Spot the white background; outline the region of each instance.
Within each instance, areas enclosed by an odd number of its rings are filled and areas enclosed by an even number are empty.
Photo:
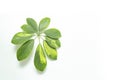
[[[18,0],[0,0],[0,80],[120,80],[120,1],[118,0]],[[58,60],[55,61],[47,60],[48,62],[46,70],[42,73],[37,71],[34,66],[33,62],[34,54],[35,51],[33,49],[33,54],[26,60],[22,62],[18,62],[16,58],[16,50],[15,45],[11,44],[11,40],[14,34],[17,32],[21,31],[20,26],[27,22],[24,20],[28,17],[30,17],[34,18],[38,23],[42,18],[46,17],[50,17],[51,18],[51,22],[50,27],[54,27],[59,29],[61,31],[62,35],[61,40],[60,38],[62,45],[61,47],[58,51]]]

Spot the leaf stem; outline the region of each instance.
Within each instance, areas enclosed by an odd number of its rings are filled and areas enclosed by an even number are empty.
[[[40,36],[38,36],[38,40],[40,44]]]
[[[40,38],[43,40],[44,40],[42,37]]]

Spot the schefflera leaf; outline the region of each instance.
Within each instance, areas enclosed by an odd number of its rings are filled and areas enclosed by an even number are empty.
[[[38,44],[35,55],[34,60],[34,64],[37,70],[41,71],[45,71],[44,70],[46,67],[47,63],[45,55],[42,47],[41,44]]]
[[[54,39],[59,39],[61,36],[61,34],[59,30],[54,28],[50,28],[52,29],[49,29],[44,32],[46,36]]]
[[[39,26],[39,31],[42,31],[48,27],[50,23],[50,18],[46,17],[47,18],[44,18],[40,21]]]
[[[23,32],[19,32],[17,33],[16,33],[12,39],[11,43],[12,42],[14,44],[21,44],[25,42],[30,39],[33,35],[34,34],[30,34]]]
[[[24,32],[29,33],[35,33],[37,31],[35,30],[34,29],[32,26],[25,24],[21,26],[21,28]]]
[[[26,19],[28,26],[29,24],[34,31],[35,32],[36,32],[37,34],[38,30],[37,24],[35,20],[31,18],[28,18]]]
[[[31,39],[27,41],[23,44],[21,46],[17,51],[17,58],[19,61],[23,60],[29,56],[33,48],[34,44],[34,40],[32,39]]]
[[[53,38],[46,37],[45,39],[47,40],[45,40],[49,46],[55,49],[59,48],[61,45],[60,41],[57,39],[58,40],[54,39],[51,39]]]
[[[50,59],[56,60],[57,58],[57,53],[56,49],[51,48],[47,43],[46,41],[43,41],[44,48],[47,55]]]

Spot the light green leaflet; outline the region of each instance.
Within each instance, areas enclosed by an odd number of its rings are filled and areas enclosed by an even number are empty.
[[[58,49],[61,45],[59,40],[58,39],[56,40],[57,39],[52,39],[48,37],[47,36],[45,40],[49,46],[56,49],[57,47]]]
[[[57,59],[57,53],[56,49],[51,48],[47,43],[45,40],[43,44],[44,44],[45,51],[48,57],[52,59]]]
[[[41,71],[43,71],[45,68],[47,64],[46,58],[42,47],[41,44],[38,44],[38,47],[37,47],[34,59],[34,64],[37,69]]]
[[[15,34],[12,40],[12,43],[15,44],[21,44],[25,42],[30,39],[33,35],[34,34],[30,34],[23,32],[19,32]]]
[[[31,18],[27,18],[26,20],[26,24],[22,25],[21,28],[23,31],[24,32],[19,32],[14,35],[11,41],[12,43],[16,45],[20,45],[20,47],[17,51],[17,57],[18,61],[21,61],[27,58],[28,58],[31,53],[34,46],[34,42],[36,38],[37,39],[39,40],[39,43],[36,49],[34,59],[34,65],[36,69],[40,71],[44,71],[47,65],[47,61],[46,56],[47,56],[51,59],[56,60],[57,58],[57,54],[58,56],[57,50],[61,45],[59,38],[61,37],[61,34],[59,30],[54,28],[48,29],[47,29],[50,24],[50,18],[46,17],[42,19],[39,23],[39,25],[37,24],[35,20]]]

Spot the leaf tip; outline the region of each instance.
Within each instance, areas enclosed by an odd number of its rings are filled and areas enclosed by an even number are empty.
[[[18,61],[22,61],[24,59],[20,58],[17,54],[17,59]]]
[[[51,19],[48,17],[43,18],[46,19],[50,21]]]

